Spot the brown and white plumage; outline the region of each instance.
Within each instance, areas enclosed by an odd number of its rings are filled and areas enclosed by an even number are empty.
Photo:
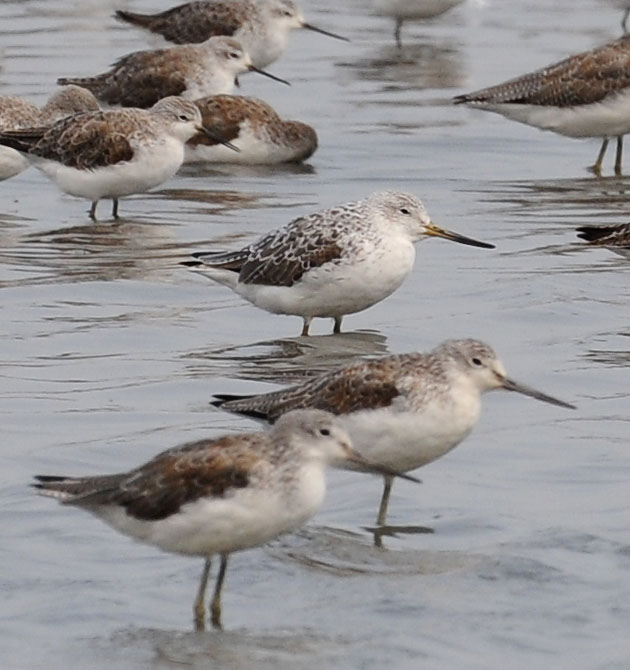
[[[204,597],[212,555],[221,554],[221,564],[211,608],[213,625],[221,627],[220,595],[229,553],[262,545],[281,534],[298,528],[316,512],[323,500],[325,489],[325,468],[331,465],[369,472],[394,472],[370,464],[352,449],[349,437],[329,413],[309,410],[289,413],[266,432],[236,434],[193,442],[163,452],[145,464],[125,473],[90,477],[37,476],[35,487],[40,494],[56,498],[62,503],[81,507],[100,518],[120,532],[169,552],[206,557],[205,564],[194,608],[197,627],[202,629],[204,618]]]
[[[0,96],[0,133],[35,127],[43,127],[51,124],[58,120],[81,112],[99,110],[98,102],[90,92],[77,86],[69,86],[62,89],[51,96],[44,106],[40,108],[35,104],[21,98],[12,96]],[[29,160],[13,148],[0,146],[0,180],[7,179],[20,173],[29,166]]]
[[[107,104],[146,108],[150,107],[163,97],[178,96],[188,99],[194,99],[212,94],[231,93],[238,75],[249,70],[258,70],[253,66],[249,56],[237,40],[227,37],[213,37],[200,44],[178,46],[162,49],[138,51],[126,55],[119,59],[108,72],[91,77],[66,77],[58,79],[59,84],[74,84],[90,89],[98,99]]]
[[[162,36],[165,40],[179,44],[198,43],[219,35],[232,36],[241,42],[256,67],[265,67],[279,58],[287,47],[289,34],[293,29],[304,28],[339,39],[344,38],[316,27],[306,22],[301,12],[293,0],[200,0],[184,3],[155,14],[142,14],[118,9],[115,16],[120,20]]]
[[[503,365],[493,350],[486,344],[477,340],[446,340],[429,353],[411,353],[355,362],[332,370],[296,386],[270,393],[253,396],[216,395],[213,404],[229,411],[272,422],[285,413],[300,408],[314,408],[328,411],[338,416],[341,424],[349,433],[357,449],[372,462],[378,462],[397,471],[411,471],[433,461],[447,453],[463,440],[473,429],[479,417],[482,393],[500,388],[521,393],[558,406],[572,408],[569,404],[509,379]],[[385,524],[392,479],[385,475],[385,485],[377,520],[378,525]]]
[[[310,323],[316,317],[335,319],[334,332],[340,332],[342,316],[366,309],[388,296],[400,286],[412,269],[415,257],[414,242],[427,237],[438,237],[474,246],[489,248],[493,246],[438,227],[432,222],[421,201],[411,194],[390,191],[374,192],[365,199],[324,210],[296,219],[283,227],[272,231],[242,249],[230,252],[202,252],[193,254],[196,260],[184,263],[221,284],[227,286],[256,306],[272,313],[297,315],[303,318],[302,335],[308,335]]]
[[[601,166],[609,138],[616,137],[618,141],[615,168],[617,174],[621,174],[622,137],[630,131],[630,36],[624,36],[612,42],[572,56],[559,62],[497,85],[453,98],[456,103],[464,103],[474,108],[495,112],[513,120],[575,138],[603,137],[603,144],[593,169],[597,173],[601,172]]]
[[[228,95],[217,95],[203,98],[194,101],[201,111],[204,125],[221,131],[221,136],[238,148],[239,152],[229,150],[204,134],[198,134],[186,143],[186,162],[225,162],[247,164],[274,164],[288,162],[299,162],[305,160],[313,154],[318,144],[317,134],[311,126],[300,122],[283,120],[270,105],[261,100],[249,97]]]
[[[181,98],[171,97],[160,100],[150,111],[132,108],[83,113],[62,120],[50,126],[0,133],[0,144],[20,151],[64,191],[75,196],[89,199],[92,203],[90,215],[94,219],[98,200],[110,197],[113,201],[113,216],[117,216],[118,197],[147,191],[174,175],[183,162],[185,141],[202,128],[200,112],[194,104]]]
[[[579,237],[594,246],[599,246],[622,247],[630,250],[630,224],[618,224],[616,225],[590,226],[591,225],[582,226],[576,229]]]

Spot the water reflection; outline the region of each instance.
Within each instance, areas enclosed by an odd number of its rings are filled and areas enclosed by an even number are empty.
[[[408,575],[426,575],[447,573],[464,569],[472,569],[483,561],[484,556],[463,551],[403,549],[399,547],[385,551],[380,547],[373,544],[370,531],[366,534],[335,528],[310,526],[297,532],[279,539],[266,548],[266,552],[280,561],[294,561],[311,568],[321,570],[340,576],[349,576],[365,574]]]
[[[497,213],[526,214],[533,213],[552,214],[556,220],[571,218],[576,226],[583,217],[586,223],[602,216],[614,217],[616,208],[627,219],[628,194],[630,190],[630,178],[607,177],[602,179],[584,178],[530,180],[503,182],[491,182],[482,201],[505,205]]]
[[[102,661],[108,659],[113,667],[127,666],[130,658],[142,659],[143,666],[159,669],[180,667],[201,668],[217,667],[226,670],[242,670],[248,668],[276,670],[301,668],[344,667],[343,660],[347,661],[348,645],[357,641],[345,635],[338,634],[327,636],[308,629],[266,632],[243,630],[204,633],[134,628],[115,632],[109,639],[96,638],[86,641],[90,648],[85,650],[86,654],[97,654]]]
[[[610,343],[608,347],[595,349],[594,347],[587,349],[583,355],[584,359],[607,366],[614,367],[628,367],[630,364],[630,330],[625,330],[613,333],[600,334],[592,338],[599,341],[605,340]],[[618,345],[613,348],[611,339]]]
[[[280,339],[243,345],[191,352],[182,356],[186,361],[186,369],[191,376],[214,376],[218,374],[232,378],[253,380],[287,384],[300,382],[321,372],[342,364],[350,362],[359,356],[374,356],[388,354],[387,338],[378,331],[355,331],[338,334]]]
[[[400,50],[394,45],[385,46],[355,62],[340,62],[337,66],[352,71],[358,80],[381,83],[383,90],[393,91],[401,89],[406,91],[413,90],[460,88],[464,86],[467,75],[464,56],[456,42],[441,40],[439,44],[429,41],[409,45]]]
[[[28,272],[29,276],[4,285],[25,285],[47,283],[54,283],[58,281],[73,282],[143,278],[162,275],[165,268],[174,264],[172,258],[177,246],[173,241],[172,228],[121,219],[114,223],[97,223],[31,233],[24,235],[2,254],[4,262]],[[50,271],[42,275],[42,269]]]
[[[296,176],[317,174],[314,166],[308,162],[298,163],[284,163],[273,165],[253,165],[222,163],[202,163],[184,164],[178,173],[182,176],[191,176],[201,178],[228,177],[237,179],[250,178],[285,178],[289,179]]]

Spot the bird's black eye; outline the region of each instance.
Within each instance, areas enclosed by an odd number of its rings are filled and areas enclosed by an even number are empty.
[[[232,51],[233,52],[229,52],[228,56],[233,59],[236,59],[240,57],[240,55],[238,52]]]
[[[330,436],[330,430],[327,428],[323,428],[319,430],[320,435],[325,436]]]
[[[472,359],[472,363],[476,366],[481,366],[482,364],[482,362],[480,358],[475,357],[473,358]]]
[[[405,215],[409,215],[410,213],[409,209],[405,207],[402,207],[399,209],[400,213],[401,213]]]
[[[189,117],[188,116],[184,114],[180,114],[178,118],[182,121],[188,121],[189,119]]]

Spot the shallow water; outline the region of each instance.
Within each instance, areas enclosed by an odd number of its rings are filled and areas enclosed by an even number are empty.
[[[575,238],[575,225],[626,221],[630,178],[592,178],[584,167],[593,162],[600,143],[559,138],[491,115],[449,106],[449,97],[530,70],[618,35],[619,12],[596,0],[469,3],[434,23],[405,25],[402,55],[393,47],[391,23],[366,14],[362,0],[303,2],[309,20],[351,37],[350,45],[307,33],[269,70],[292,81],[291,89],[251,75],[242,79],[242,93],[263,96],[283,114],[315,125],[322,145],[306,167],[188,169],[152,194],[122,201],[120,223],[90,223],[85,203],[59,193],[34,169],[0,185],[0,286],[2,301],[0,404],[3,426],[2,547],[0,658],[5,668],[153,667],[290,668],[498,668],[593,668],[613,670],[630,667],[629,396],[628,260],[605,249],[589,249]],[[190,609],[202,562],[160,553],[118,535],[89,516],[34,495],[26,486],[34,473],[102,473],[132,467],[160,450],[194,438],[252,427],[248,421],[210,409],[211,393],[262,391],[358,356],[424,349],[453,336],[476,336],[493,343],[512,376],[579,405],[574,413],[504,392],[485,397],[481,424],[457,450],[419,472],[424,484],[396,483],[390,511],[392,524],[429,526],[433,534],[399,534],[375,549],[370,533],[382,485],[375,479],[333,472],[327,505],[303,531],[233,558],[224,593],[224,633],[193,634]],[[297,338],[300,320],[256,311],[223,288],[178,267],[190,250],[234,245],[319,207],[350,200],[387,186],[420,194],[436,223],[498,245],[494,252],[435,241],[420,243],[414,274],[396,294],[368,311],[346,318],[344,335],[329,336],[329,322],[315,323],[316,338]],[[112,9],[130,2],[22,1],[0,3],[2,46],[0,93],[47,98],[57,76],[100,72],[116,57],[146,45],[143,35],[110,19]],[[133,8],[159,8],[159,3],[144,0]]]

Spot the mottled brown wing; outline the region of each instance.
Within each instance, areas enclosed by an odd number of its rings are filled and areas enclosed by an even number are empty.
[[[144,26],[153,32],[161,35],[167,40],[178,44],[199,43],[218,35],[232,36],[242,24],[246,18],[243,11],[237,3],[217,2],[191,2],[180,5],[155,16],[151,23]]]
[[[100,99],[108,104],[146,108],[150,107],[163,97],[179,95],[185,91],[187,86],[186,78],[191,64],[185,53],[175,53],[169,50],[162,50],[136,52],[124,57],[115,63],[110,73],[103,75],[97,94]]]
[[[541,105],[550,105],[562,107],[595,103],[611,93],[623,90],[630,86],[630,37],[622,37],[621,39],[593,50],[572,56],[555,64],[496,86],[456,97],[454,102],[478,102]]]
[[[303,219],[297,219],[286,227],[271,233],[249,248],[248,258],[241,267],[239,282],[246,284],[258,284],[278,286],[291,286],[298,282],[306,272],[313,268],[320,267],[327,263],[340,260],[343,255],[343,247],[338,241],[340,234],[338,229],[322,227],[318,215],[315,214]],[[311,221],[316,225],[309,225]]]
[[[44,159],[53,160],[77,169],[93,169],[131,160],[135,152],[125,137],[111,131],[106,113],[91,113],[86,115],[80,114],[58,122],[46,130],[39,140],[29,149],[29,153]]]
[[[549,76],[539,83],[536,90],[522,100],[528,104],[566,106],[596,103],[611,93],[625,89],[630,85],[630,41],[623,40],[566,60],[562,63],[547,69]]]
[[[0,96],[0,130],[11,130],[35,126],[39,121],[40,110],[36,105],[15,96]]]
[[[246,487],[249,482],[249,474],[253,466],[259,459],[255,449],[244,447],[239,449],[235,442],[241,438],[237,436],[228,436],[215,440],[205,440],[164,452],[148,463],[130,474],[114,491],[99,499],[99,503],[119,504],[125,508],[128,514],[138,519],[150,521],[163,519],[175,513],[184,505],[203,497],[222,498],[232,490]],[[89,504],[89,500],[84,500],[83,504]]]
[[[611,246],[630,246],[630,224],[618,224],[607,226],[582,226],[576,229],[579,237],[589,242],[594,245]]]
[[[389,368],[384,361],[368,361],[357,363],[323,375],[301,386],[278,392],[278,401],[269,403],[267,413],[269,421],[274,421],[283,414],[293,409],[308,408],[325,410],[337,415],[345,414],[364,409],[375,409],[388,406],[401,394],[392,381],[392,376],[387,374]]]

